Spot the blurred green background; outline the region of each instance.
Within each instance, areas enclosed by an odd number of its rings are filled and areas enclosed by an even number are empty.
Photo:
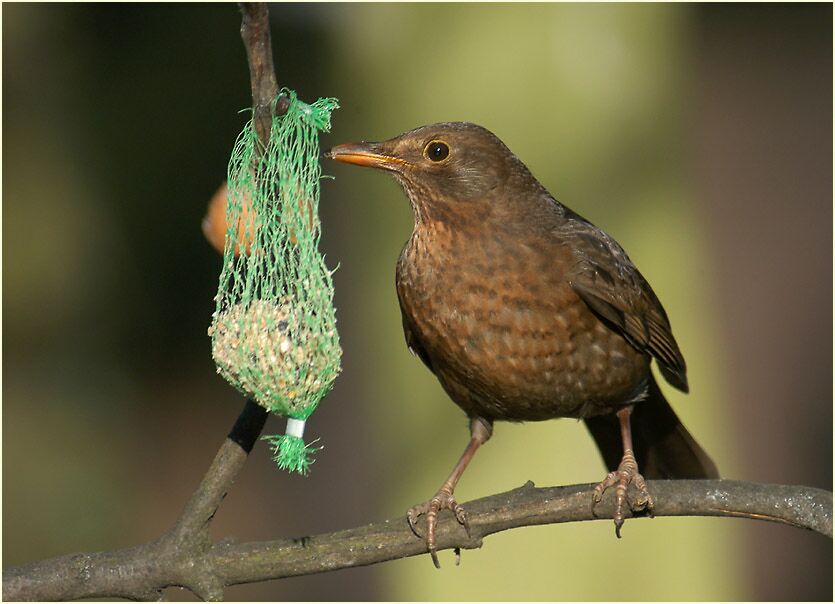
[[[274,50],[279,83],[296,89],[304,99],[335,95],[342,104],[322,145],[387,138],[424,123],[462,119],[483,124],[505,141],[555,196],[617,238],[662,298],[688,362],[691,395],[666,390],[675,409],[729,478],[832,487],[832,5],[618,4],[272,4]],[[251,98],[236,5],[3,5],[3,565],[8,566],[73,552],[120,548],[154,538],[173,523],[244,402],[214,372],[207,335],[220,261],[199,230],[206,203],[223,179],[228,155]],[[213,524],[214,535],[243,541],[310,535],[394,517],[436,492],[468,440],[466,419],[404,345],[393,279],[396,257],[411,231],[410,207],[395,183],[381,174],[326,163],[321,206],[324,250],[335,274],[337,312],[344,351],[344,372],[308,427],[326,445],[307,480],[275,470],[263,443],[258,445]],[[832,543],[817,535],[738,519],[661,519],[628,522],[619,542],[607,522],[529,528],[493,536],[454,567],[451,553],[442,552],[440,573],[425,556],[364,568],[228,589],[227,599],[320,600],[832,600]],[[493,440],[479,452],[456,492],[461,502],[535,481],[539,486],[594,482],[605,469],[584,427],[571,420],[522,425],[497,425]],[[283,432],[283,422],[271,418],[265,433]],[[191,594],[169,589],[168,598],[189,598]]]

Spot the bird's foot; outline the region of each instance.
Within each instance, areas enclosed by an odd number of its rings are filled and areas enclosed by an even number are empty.
[[[418,532],[416,524],[419,517],[425,514],[427,525],[425,539],[428,551],[436,568],[440,568],[436,547],[436,530],[438,513],[443,509],[451,510],[457,520],[464,528],[469,536],[470,530],[467,514],[463,507],[457,503],[450,490],[442,488],[432,499],[417,505],[408,510],[407,517],[410,528],[417,537],[424,537]],[[460,556],[456,550],[456,565],[460,560]]]
[[[627,506],[631,511],[646,510],[651,517],[654,504],[654,500],[648,490],[646,482],[642,475],[638,472],[637,462],[631,449],[627,449],[617,470],[608,474],[605,479],[594,488],[592,504],[592,513],[597,503],[601,501],[604,493],[610,486],[615,486],[615,508],[614,517],[616,537],[621,538],[620,530],[624,522],[625,513]],[[634,485],[638,492],[638,496],[630,501],[627,497],[628,488],[630,484]]]

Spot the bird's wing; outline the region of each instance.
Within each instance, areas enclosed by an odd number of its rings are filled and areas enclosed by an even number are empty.
[[[684,392],[688,391],[685,361],[672,334],[668,318],[660,302],[648,283],[633,264],[619,244],[595,226],[582,219],[570,220],[569,238],[576,238],[577,245],[570,245],[575,261],[568,277],[574,290],[596,315],[626,338],[634,347],[655,357],[664,376],[672,385]]]

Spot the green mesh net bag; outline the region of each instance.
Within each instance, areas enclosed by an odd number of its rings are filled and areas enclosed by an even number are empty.
[[[278,467],[306,474],[316,448],[302,440],[306,420],[329,391],[340,369],[341,353],[333,304],[332,275],[318,249],[320,230],[318,211],[320,170],[318,131],[329,131],[331,112],[338,107],[336,99],[321,99],[311,105],[301,102],[293,91],[283,90],[281,94],[290,99],[286,114],[272,119],[269,143],[264,148],[250,119],[236,142],[229,162],[225,246],[215,310],[209,331],[212,341],[212,354],[219,373],[238,390],[269,411],[288,417],[285,435],[263,437],[271,442]]]

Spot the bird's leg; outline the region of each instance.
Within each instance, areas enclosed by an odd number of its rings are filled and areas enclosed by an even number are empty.
[[[611,486],[615,486],[615,495],[616,499],[614,517],[615,528],[617,537],[621,537],[620,531],[624,521],[624,515],[627,505],[634,510],[645,509],[651,514],[654,505],[654,501],[647,488],[645,480],[638,470],[638,466],[633,451],[630,418],[633,406],[627,406],[616,413],[619,420],[624,451],[622,459],[617,470],[612,472],[594,488],[592,506],[593,511],[596,504],[600,502],[605,491]],[[638,498],[631,502],[627,498],[627,492],[629,483],[633,483],[638,490]]]
[[[448,509],[452,511],[459,523],[463,526],[469,536],[470,532],[466,511],[456,502],[453,496],[454,490],[461,476],[478,448],[489,439],[492,433],[492,422],[479,417],[472,417],[470,424],[471,440],[448,478],[433,498],[408,510],[407,516],[410,527],[417,537],[421,537],[416,528],[416,523],[419,516],[426,514],[427,519],[426,544],[436,568],[440,568],[436,550],[436,543],[435,534],[438,513],[442,509]]]

